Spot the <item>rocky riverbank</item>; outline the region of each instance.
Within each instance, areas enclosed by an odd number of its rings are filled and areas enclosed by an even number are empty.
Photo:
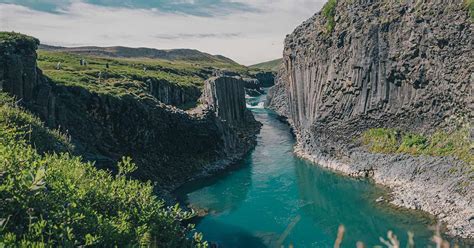
[[[358,149],[351,151],[349,155],[337,158],[329,156],[319,155],[305,151],[301,144],[297,144],[294,151],[297,155],[318,165],[351,177],[368,177],[373,179],[375,183],[389,187],[391,191],[390,203],[402,207],[425,211],[437,217],[437,219],[446,225],[447,233],[452,236],[472,239],[474,235],[474,208],[472,207],[474,191],[469,174],[469,166],[452,158],[417,157],[401,154],[396,155],[374,154]]]
[[[368,130],[376,128],[391,128],[414,134],[431,135],[439,131],[448,133],[458,129],[460,125],[468,126],[473,117],[472,90],[474,57],[472,20],[462,1],[448,1],[443,4],[388,1],[329,1],[322,10],[300,26],[286,38],[283,63],[274,88],[269,91],[267,106],[287,117],[297,137],[296,153],[320,165],[351,176],[371,177],[378,183],[392,188],[392,203],[399,206],[423,210],[432,214],[445,223],[450,235],[466,238],[474,238],[473,182],[474,172],[472,165],[455,157],[380,153],[370,152],[361,141],[361,136]],[[472,145],[472,134],[466,143]]]

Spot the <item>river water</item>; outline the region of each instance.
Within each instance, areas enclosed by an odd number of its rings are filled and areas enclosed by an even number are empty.
[[[402,242],[404,248],[407,238],[407,231],[413,231],[417,247],[425,247],[432,236],[432,231],[428,228],[433,224],[431,219],[422,213],[397,209],[385,203],[376,203],[375,199],[385,194],[385,190],[366,180],[355,179],[339,175],[298,158],[291,152],[295,141],[288,126],[278,120],[276,114],[263,108],[264,97],[248,98],[248,106],[253,112],[257,120],[263,124],[256,148],[235,169],[209,179],[194,182],[186,185],[177,192],[182,202],[207,211],[208,215],[198,220],[196,224],[197,230],[203,233],[206,240],[218,243],[220,247],[287,247],[291,244],[295,247],[332,247],[336,238],[339,225],[343,224],[346,230],[342,247],[354,247],[358,240],[369,246],[380,245],[379,237],[386,237],[387,231],[392,230]]]

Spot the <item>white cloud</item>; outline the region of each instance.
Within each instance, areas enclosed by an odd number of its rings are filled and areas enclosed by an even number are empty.
[[[229,14],[206,17],[175,13],[165,13],[155,9],[148,10],[104,7],[88,4],[78,1],[74,2],[60,13],[51,13],[32,10],[22,6],[7,4],[0,4],[0,30],[23,32],[38,38],[45,44],[69,46],[95,45],[100,46],[112,46],[116,45],[136,47],[151,47],[161,49],[184,48],[192,48],[214,54],[221,54],[247,65],[281,57],[284,37],[298,25],[321,8],[324,0],[227,0],[231,2],[245,3],[259,10],[250,12],[237,11]]]

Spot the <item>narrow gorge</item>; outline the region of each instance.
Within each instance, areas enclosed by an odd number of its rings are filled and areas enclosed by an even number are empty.
[[[131,156],[138,167],[135,176],[146,180],[150,179],[160,184],[162,188],[172,189],[189,180],[224,168],[247,153],[255,144],[255,137],[260,125],[245,107],[244,81],[238,77],[215,77],[204,82],[205,92],[201,98],[201,90],[196,87],[181,87],[166,81],[157,79],[151,77],[143,81],[132,80],[128,81],[121,80],[113,87],[138,87],[137,93],[117,94],[92,90],[84,86],[69,85],[58,83],[44,75],[37,65],[36,47],[39,43],[35,38],[21,37],[16,42],[4,41],[0,46],[0,89],[16,97],[19,103],[40,117],[49,127],[58,129],[70,136],[74,145],[74,154],[80,155],[87,161],[94,161],[98,167],[114,170],[115,163],[125,156]],[[175,106],[197,104],[201,105],[186,111]]]
[[[266,247],[408,247],[474,247],[474,242],[474,4],[474,0],[326,0],[254,2],[241,0],[183,1],[69,1],[62,2],[0,1],[0,195],[0,247],[195,247],[199,248]],[[7,32],[10,13],[15,13],[14,27],[29,21],[28,26]],[[16,31],[31,27],[36,29],[31,33],[54,45],[41,44],[37,38]],[[189,46],[234,56],[237,60],[192,49],[177,48]],[[82,33],[74,43],[61,30]],[[277,59],[252,65],[262,58]],[[111,22],[96,22],[95,15]],[[143,47],[177,47],[167,50]],[[25,18],[25,13],[38,18]],[[112,32],[119,25],[120,33]]]
[[[287,117],[297,137],[296,153],[318,164],[351,176],[373,178],[376,183],[389,186],[393,190],[391,202],[404,207],[423,210],[433,214],[446,224],[450,235],[473,238],[474,232],[472,141],[473,96],[472,91],[474,76],[474,45],[472,20],[462,1],[433,1],[429,2],[411,1],[362,1],[329,1],[321,11],[303,23],[291,34],[286,37],[283,64],[279,72],[277,86],[271,89],[267,102],[268,107]],[[463,143],[459,149],[465,149],[468,158],[444,151],[452,150],[455,142]],[[460,133],[452,144],[444,133],[451,133],[452,138],[456,132]],[[428,137],[444,137],[445,143]]]

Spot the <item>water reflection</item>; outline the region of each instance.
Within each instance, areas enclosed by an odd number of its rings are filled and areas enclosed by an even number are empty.
[[[225,173],[214,177],[196,181],[189,184],[181,188],[177,193],[177,194],[182,196],[180,201],[190,203],[195,208],[207,211],[211,214],[220,214],[224,212],[228,212],[239,207],[242,202],[247,198],[248,191],[252,184],[250,167],[244,165],[252,164],[252,157],[248,157],[243,163],[243,167],[225,172]],[[185,192],[192,192],[187,194],[182,194]]]
[[[419,247],[425,247],[431,233],[427,228],[428,219],[415,213],[395,211],[387,206],[379,206],[373,201],[384,192],[369,182],[343,177],[296,158],[292,152],[294,140],[289,131],[289,127],[276,119],[274,114],[264,109],[252,108],[257,120],[264,124],[258,138],[258,144],[256,148],[240,166],[241,168],[210,180],[206,179],[185,188],[178,194],[185,195],[185,201],[195,206],[209,210],[210,214],[197,223],[197,229],[202,232],[207,240],[216,241],[223,247],[280,247],[280,243],[288,247],[291,243],[298,247],[331,247],[334,243],[339,224],[343,223],[346,227],[346,235],[342,247],[354,247],[356,241],[361,240],[370,245],[380,244],[379,237],[384,236],[388,230],[394,230],[402,240],[406,240],[406,230],[414,230]],[[256,107],[263,99],[248,99],[249,104]]]
[[[375,187],[370,182],[339,176],[325,170],[320,169],[302,160],[295,160],[295,171],[300,198],[306,204],[302,209],[307,218],[311,218],[317,227],[316,228],[322,230],[325,234],[335,238],[339,224],[345,224],[347,234],[345,239],[345,243],[354,245],[359,239],[368,244],[375,245],[372,238],[368,241],[366,237],[385,237],[387,230],[393,230],[405,242],[407,238],[406,232],[409,230],[414,232],[419,240],[429,240],[432,234],[423,223],[427,224],[431,222],[431,219],[420,216],[417,219],[412,217],[418,213],[411,213],[411,215],[404,215],[394,211],[387,206],[376,206],[375,198],[385,193],[380,189]],[[426,245],[426,243],[419,243],[419,245]]]
[[[218,247],[235,248],[247,247],[256,248],[263,248],[268,246],[264,242],[266,237],[264,234],[260,235],[254,235],[245,229],[238,226],[223,222],[217,220],[213,218],[204,219],[200,225],[201,228],[198,230],[204,233],[207,240],[212,240],[212,242],[221,245]]]

